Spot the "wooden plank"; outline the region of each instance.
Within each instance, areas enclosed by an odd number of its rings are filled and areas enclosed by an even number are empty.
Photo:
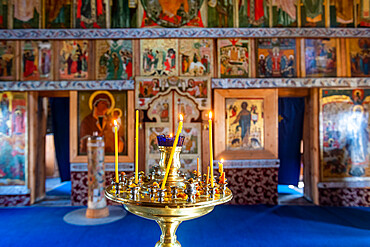
[[[131,91],[127,91],[127,156],[122,157],[122,154],[119,158],[119,162],[134,162],[135,143],[131,140],[135,140],[135,110],[134,95],[134,91],[130,90]],[[144,154],[145,152],[145,148],[143,152]],[[144,161],[145,163],[145,158]]]
[[[309,90],[311,89],[305,88],[279,88],[278,90],[278,94],[279,98],[284,97],[305,97],[309,96]]]
[[[346,75],[344,76],[348,77],[351,77],[351,57],[350,53],[349,44],[350,39],[345,39],[345,57],[346,61],[345,59],[346,65]]]
[[[271,1],[273,0],[269,1],[268,5],[269,19],[269,27],[272,28],[273,26],[273,9],[272,11],[273,5],[273,1]]]
[[[303,78],[307,77],[306,76],[305,63],[305,59],[301,59],[300,62],[300,67],[301,75],[299,75]],[[305,39],[301,39],[301,44],[300,49],[301,47],[300,53],[304,58],[305,54]]]
[[[224,150],[225,146],[225,138],[224,138],[226,134],[225,114],[225,110],[224,97],[221,90],[214,90],[214,102],[219,102],[219,104],[214,104],[214,126],[217,126],[217,130],[216,128],[214,132],[214,136],[217,136],[217,138],[213,138],[214,156],[214,160],[218,156],[217,150]]]
[[[233,7],[234,5],[233,9],[234,23],[234,27],[238,28],[239,26],[239,7],[240,1],[237,0],[233,0]]]
[[[35,198],[37,202],[45,197],[45,187],[46,173],[45,150],[45,139],[47,128],[48,103],[48,98],[42,98],[38,97],[38,101],[37,124],[37,144],[36,153],[37,151],[36,157],[37,161],[36,162],[36,169],[37,173],[36,180],[36,189]]]
[[[325,27],[328,28],[330,27],[330,0],[326,0],[324,1],[325,21]]]
[[[341,43],[339,39],[335,39],[336,46],[337,52],[336,51],[337,55],[337,75],[335,76],[340,77],[342,76],[343,69],[342,71],[342,54],[341,47],[340,43]]]
[[[301,76],[301,69],[302,67],[300,61],[301,61],[301,57],[304,57],[304,52],[302,55],[301,50],[302,42],[301,40],[303,39],[297,38],[296,41],[296,55],[295,53],[296,59],[296,64],[297,78],[300,78]]]
[[[95,66],[94,61],[95,63],[95,57],[96,51],[95,53],[96,40],[87,40],[89,48],[87,52],[88,52],[88,61],[87,59],[88,67],[88,80],[94,80],[96,79]]]
[[[252,78],[256,78],[256,72],[257,68],[256,64],[257,64],[256,60],[257,52],[256,44],[257,40],[255,39],[250,39],[249,42],[249,46],[250,50],[249,55],[249,77]]]
[[[346,39],[339,39],[340,44],[341,58],[341,77],[345,77],[348,76],[347,71],[347,56],[348,52],[346,45]]]
[[[38,135],[37,122],[38,92],[29,92],[28,95],[28,136],[28,186],[30,190],[30,203],[33,204],[36,200],[36,187],[37,171],[36,167],[37,159],[37,145],[38,147],[37,138]]]
[[[354,8],[353,6],[354,12],[354,27],[357,28],[358,22],[358,12],[357,14],[358,2],[359,4],[360,0],[354,0],[353,2],[354,4]]]
[[[77,117],[77,104],[78,98],[77,91],[70,91],[70,111],[69,109],[70,117],[70,161],[71,163],[75,162],[78,163],[83,162],[86,160],[84,159],[78,159],[78,147],[79,147],[77,138],[78,134],[78,132],[77,134],[78,128],[72,126],[77,126],[78,122]]]
[[[310,117],[311,118],[310,129],[311,140],[310,144],[311,164],[311,175],[312,193],[312,197],[314,204],[319,205],[319,197],[317,184],[319,183],[320,179],[320,163],[319,140],[319,112],[320,114],[319,107],[319,89],[316,88],[311,89],[312,109]]]
[[[300,28],[301,26],[301,4],[302,6],[301,0],[298,0],[297,3],[297,27]]]
[[[140,50],[140,40],[138,39],[134,39],[133,41],[132,39],[133,59],[133,66],[134,64],[133,71],[133,75],[140,75],[140,55],[141,57]]]
[[[69,91],[39,91],[39,97],[45,97],[52,98],[56,97],[56,98],[60,97],[64,97],[69,98],[69,94],[70,95]]]
[[[200,160],[201,164],[201,168],[202,174],[206,173],[207,171],[207,167],[209,164],[210,159],[209,144],[209,131],[208,126],[209,128],[208,119],[209,119],[207,111],[201,111],[202,127],[202,159]],[[214,137],[213,140],[215,139]]]

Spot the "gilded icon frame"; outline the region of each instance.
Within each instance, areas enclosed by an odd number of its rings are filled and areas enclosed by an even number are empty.
[[[214,133],[213,137],[214,143],[214,158],[215,160],[223,158],[226,160],[259,159],[274,159],[278,158],[278,89],[245,89],[239,90],[219,89],[214,91],[214,127],[213,129]],[[264,143],[264,148],[260,150],[228,150],[226,144],[226,116],[225,118],[226,110],[226,99],[234,99],[262,99],[264,103],[264,129],[263,133]]]
[[[70,163],[87,163],[87,155],[80,155],[78,151],[79,146],[77,137],[79,136],[78,125],[78,91],[71,91],[70,94]],[[127,147],[125,155],[119,155],[119,162],[134,162],[134,126],[135,122],[134,117],[134,91],[127,91],[127,124],[126,128],[127,132],[126,139]],[[114,155],[105,155],[105,163],[114,163]]]

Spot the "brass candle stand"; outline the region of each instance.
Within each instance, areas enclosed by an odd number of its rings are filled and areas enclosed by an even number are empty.
[[[232,200],[232,192],[226,187],[227,183],[215,183],[213,189],[210,184],[206,184],[206,176],[201,176],[194,172],[194,177],[186,178],[181,174],[179,170],[181,166],[180,161],[180,153],[184,138],[179,140],[168,177],[164,191],[160,187],[165,174],[167,162],[171,152],[172,146],[168,145],[161,145],[159,138],[159,149],[161,154],[161,158],[158,166],[154,168],[153,172],[147,176],[143,173],[139,174],[139,184],[133,184],[133,177],[128,178],[125,174],[121,174],[119,183],[115,183],[113,178],[112,184],[106,188],[105,195],[110,200],[123,204],[128,211],[139,216],[156,221],[160,226],[162,233],[160,240],[156,243],[155,247],[181,246],[176,237],[176,231],[179,225],[182,221],[189,220],[200,217],[212,211],[215,206]]]

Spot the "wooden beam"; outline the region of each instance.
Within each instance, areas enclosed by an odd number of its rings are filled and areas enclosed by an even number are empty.
[[[284,97],[305,97],[309,96],[309,90],[311,89],[305,88],[279,88],[278,91],[278,96],[279,98]]]
[[[39,91],[39,97],[45,97],[49,98],[60,97],[64,97],[69,98],[69,91]]]
[[[340,39],[334,39],[336,46],[337,53],[336,51],[337,57],[337,77],[342,77],[344,75],[343,70],[343,69],[342,65],[344,61],[342,60],[343,58],[342,54],[342,49],[345,49],[341,45]]]
[[[300,77],[304,78],[306,77],[305,62],[305,39],[301,39],[300,51],[300,55],[304,58],[299,61],[296,63],[300,63]]]
[[[37,174],[36,170],[37,160],[37,145],[38,147],[37,138],[38,134],[37,123],[37,118],[38,96],[38,92],[29,92],[28,95],[28,136],[28,186],[30,190],[30,203],[33,204],[36,200],[36,178]]]
[[[249,55],[249,77],[252,78],[256,78],[257,71],[257,65],[258,59],[256,58],[257,54],[257,46],[256,44],[257,40],[255,39],[249,39],[249,46],[250,50]]]
[[[324,17],[325,27],[328,28],[330,27],[330,0],[325,0],[324,3],[324,9],[325,15],[324,13],[325,19]]]
[[[301,26],[302,21],[301,18],[301,0],[298,0],[297,3],[297,16],[296,14],[297,18],[297,27],[300,28]]]
[[[35,148],[36,154],[36,186],[35,197],[36,201],[40,200],[45,197],[45,186],[46,174],[45,151],[45,139],[47,128],[48,103],[48,98],[42,98],[38,97],[38,101],[37,124],[37,148]]]
[[[207,171],[207,167],[209,164],[210,159],[209,140],[208,117],[208,112],[206,111],[201,111],[202,129],[202,145],[201,149],[202,155],[202,159],[200,160],[201,164],[201,170],[202,174],[206,173]]]
[[[319,205],[319,199],[318,188],[317,186],[320,180],[320,161],[319,138],[319,115],[320,111],[319,106],[319,89],[314,87],[311,91],[311,104],[312,106],[310,118],[310,130],[309,132],[311,136],[310,146],[311,164],[310,162],[311,177],[310,175],[312,187],[311,189],[312,193],[312,197],[314,204]]]
[[[303,53],[302,56],[301,56],[301,51],[302,42],[301,40],[303,39],[298,38],[295,40],[296,46],[296,55],[295,53],[296,59],[296,77],[299,78],[301,77],[301,67],[302,69],[301,62],[300,63],[301,59],[301,58],[302,57],[305,57]]]
[[[347,77],[351,77],[352,76],[351,67],[351,56],[349,46],[350,39],[345,39],[345,45],[346,55],[345,57],[346,61],[345,59],[346,65],[346,75]]]
[[[133,66],[134,64],[133,71],[133,76],[140,75],[140,49],[141,49],[140,45],[140,41],[139,39],[135,39],[133,40],[132,41],[133,59]]]

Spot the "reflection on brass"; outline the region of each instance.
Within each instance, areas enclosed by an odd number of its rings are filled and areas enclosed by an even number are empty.
[[[181,166],[180,161],[180,157],[181,147],[177,147],[170,170],[169,178],[165,190],[160,190],[160,186],[163,179],[168,158],[172,147],[164,147],[160,146],[161,155],[161,159],[158,166],[160,172],[146,176],[142,175],[139,185],[132,184],[132,179],[122,179],[119,187],[114,183],[107,187],[105,194],[107,198],[113,201],[124,204],[124,207],[130,212],[139,216],[156,221],[160,226],[162,233],[160,239],[155,246],[172,246],[181,246],[176,237],[176,231],[179,225],[182,221],[194,219],[204,215],[212,211],[215,206],[232,200],[232,194],[225,184],[215,183],[215,187],[211,188],[203,181],[199,178],[185,178],[178,175],[178,171]],[[117,194],[116,187],[119,190]]]

